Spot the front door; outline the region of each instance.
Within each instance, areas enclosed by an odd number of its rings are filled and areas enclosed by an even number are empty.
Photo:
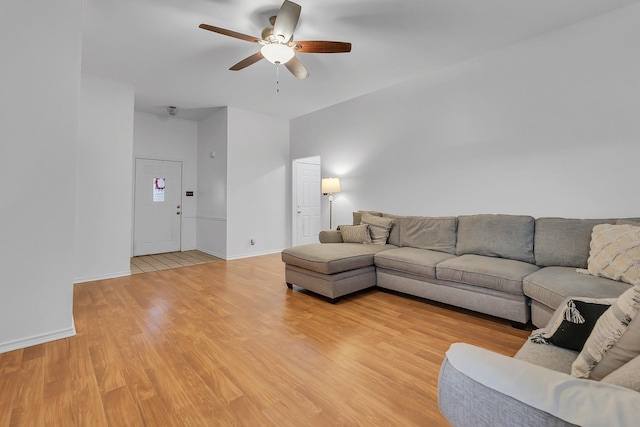
[[[312,163],[308,163],[303,160],[298,160],[294,162],[295,183],[294,196],[295,215],[294,219],[295,227],[295,237],[294,244],[299,245],[317,243],[321,225],[321,210],[320,206],[321,198],[321,169],[320,164]]]
[[[134,237],[133,252],[134,256],[179,251],[181,247],[181,196],[182,190],[181,185],[182,163],[177,161],[173,161],[142,159],[136,159],[135,171],[136,183],[135,187],[134,220]]]

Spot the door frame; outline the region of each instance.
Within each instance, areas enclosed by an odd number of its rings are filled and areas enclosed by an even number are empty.
[[[298,164],[304,163],[317,165],[321,167],[321,155],[307,157],[294,159],[292,162],[292,177],[291,198],[292,204],[291,209],[292,219],[291,223],[292,229],[292,240],[291,245],[295,246],[298,240],[297,225],[297,205],[298,207],[297,198],[297,188],[298,184],[297,173]]]
[[[131,221],[130,257],[134,256],[135,225],[136,189],[136,161],[139,160],[166,161],[177,162],[181,164],[181,172],[180,177],[181,181],[180,198],[180,205],[183,209],[180,218],[180,251],[182,251],[182,239],[184,203],[184,193],[183,191],[185,175],[184,166],[184,159],[170,158],[161,158],[149,156],[134,156],[132,163],[133,174],[132,185],[132,198]]]

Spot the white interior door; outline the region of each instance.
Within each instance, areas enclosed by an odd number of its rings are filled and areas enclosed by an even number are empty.
[[[319,163],[307,163],[303,161],[297,161],[294,163],[295,175],[294,204],[295,211],[294,215],[295,231],[296,238],[293,244],[297,245],[317,243],[321,225],[321,172]]]
[[[134,213],[134,240],[133,251],[135,256],[176,251],[181,251],[181,199],[182,187],[181,183],[182,163],[175,161],[136,159],[135,173],[136,179]]]

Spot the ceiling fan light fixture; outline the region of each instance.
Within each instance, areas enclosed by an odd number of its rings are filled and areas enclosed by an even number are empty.
[[[272,43],[262,46],[260,51],[264,58],[265,58],[270,62],[274,64],[284,64],[293,58],[295,54],[292,48],[285,44],[277,43]]]

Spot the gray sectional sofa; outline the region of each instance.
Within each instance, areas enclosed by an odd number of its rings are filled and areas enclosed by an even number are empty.
[[[354,212],[354,225],[360,224],[363,218],[379,217],[391,221],[388,238],[380,244],[343,243],[341,230],[326,230],[320,233],[320,244],[306,245],[285,249],[282,253],[287,287],[299,286],[324,296],[334,302],[344,295],[375,286],[503,318],[521,325],[530,321],[538,327],[544,326],[560,303],[568,296],[585,296],[597,298],[614,298],[629,288],[628,284],[604,278],[580,274],[575,269],[587,267],[592,227],[601,223],[616,223],[618,219],[595,219],[535,218],[523,215],[464,215],[456,217],[435,217],[401,216],[369,211]]]

